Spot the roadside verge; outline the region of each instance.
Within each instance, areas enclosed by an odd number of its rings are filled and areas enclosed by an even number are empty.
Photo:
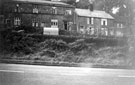
[[[53,62],[48,61],[34,60],[21,60],[7,59],[0,59],[0,63],[16,64],[20,64],[31,65],[36,65],[51,66],[56,66],[71,67],[84,67],[88,68],[86,67],[91,68],[101,68],[116,69],[133,69],[132,66],[126,65],[119,65],[105,64],[104,65],[99,63],[79,63],[67,62],[63,62],[51,61]]]

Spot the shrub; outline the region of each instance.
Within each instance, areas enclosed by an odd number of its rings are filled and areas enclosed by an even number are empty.
[[[47,49],[49,49],[54,50],[59,52],[68,50],[69,48],[68,44],[62,40],[49,39],[45,41],[40,43],[39,46],[40,50]]]
[[[45,50],[41,52],[40,55],[41,56],[45,56],[52,57],[52,58],[57,56],[55,51],[51,50]]]
[[[102,48],[98,50],[97,51],[97,56],[99,57],[108,58],[106,59],[111,59],[124,58],[126,57],[126,55],[125,51],[123,52],[124,47],[123,49],[119,47],[104,47],[106,48]]]
[[[71,36],[78,37],[82,37],[84,35],[75,31],[69,31],[63,30],[59,30],[59,34],[62,35]]]
[[[36,46],[34,46],[36,42],[36,40],[31,37],[28,36],[28,35],[21,33],[13,32],[9,32],[5,38],[5,50],[7,50],[11,52],[22,52],[26,54],[33,53],[34,51],[34,47]]]
[[[92,44],[90,44],[86,43],[84,39],[79,39],[74,42],[69,44],[69,45],[71,49],[71,52],[72,50],[75,54],[76,53],[80,51],[88,49],[95,44],[90,43]]]
[[[37,29],[31,26],[20,26],[13,29],[17,31],[22,30],[26,33],[33,33],[37,32]]]

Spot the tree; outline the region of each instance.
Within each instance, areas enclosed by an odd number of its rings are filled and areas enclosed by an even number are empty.
[[[76,5],[76,0],[61,0],[61,1],[71,5]]]
[[[89,0],[80,0],[80,1],[76,3],[76,7],[79,8],[86,8],[84,9],[88,8],[89,2]]]

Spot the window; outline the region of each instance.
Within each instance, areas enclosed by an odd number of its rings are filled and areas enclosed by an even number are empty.
[[[112,30],[110,30],[110,35],[113,36],[114,35],[114,31]]]
[[[87,24],[90,24],[90,18],[87,18]]]
[[[123,24],[121,24],[117,23],[117,28],[123,28]]]
[[[32,26],[34,27],[38,27],[39,26],[38,22],[32,22]]]
[[[58,20],[53,19],[52,21],[51,19],[51,27],[57,28],[58,26]]]
[[[122,28],[123,28],[123,24],[119,24],[119,27]]]
[[[80,33],[85,34],[85,29],[84,31],[85,26],[80,26]]]
[[[38,22],[37,23],[36,21],[35,26],[38,27]]]
[[[39,23],[34,19],[33,18],[32,25],[34,27],[38,27],[39,25]]]
[[[53,14],[57,14],[57,8],[56,7],[52,7],[52,12]]]
[[[109,36],[108,35],[108,29],[106,28],[101,28],[101,35]]]
[[[71,30],[73,23],[74,22],[68,22],[68,30],[71,31],[72,29]]]
[[[72,15],[72,11],[70,10],[66,10],[65,13],[65,15]]]
[[[41,25],[41,27],[45,27],[45,22],[42,22]]]
[[[120,27],[118,23],[117,24],[117,28],[119,28]]]
[[[89,33],[90,35],[94,35],[95,31],[93,27],[92,29],[90,26],[89,30],[90,28]]]
[[[103,28],[101,28],[101,35],[104,35],[105,33],[105,29]]]
[[[94,18],[90,18],[90,24],[94,24]]]
[[[121,37],[123,37],[124,34],[122,32],[118,31],[116,32],[116,36]]]
[[[94,24],[94,18],[87,18],[87,24]]]
[[[109,29],[105,28],[105,36],[108,36],[108,30]]]
[[[21,19],[17,17],[15,18],[14,19],[14,25],[17,26],[21,25]]]
[[[101,25],[107,26],[107,19],[101,19]]]
[[[35,5],[34,4],[33,13],[38,13],[39,12],[38,7],[39,6]]]
[[[121,24],[121,28],[123,28],[123,24]]]

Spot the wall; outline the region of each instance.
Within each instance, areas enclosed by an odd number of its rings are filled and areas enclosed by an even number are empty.
[[[40,4],[36,5],[36,6],[38,9],[38,13],[33,13],[33,9],[35,6],[35,5],[30,3],[19,3],[19,11],[17,13],[15,12],[16,6],[17,3],[13,3],[14,2],[10,3],[5,3],[4,6],[4,14],[6,17],[7,18],[11,19],[12,22],[11,22],[13,25],[14,17],[20,16],[18,17],[21,17],[22,21],[22,25],[29,26],[33,25],[32,24],[32,20],[35,18],[39,24],[40,23],[44,22],[46,23],[46,27],[50,27],[51,25],[51,19],[57,19],[58,21],[58,26],[60,29],[64,29],[64,22],[63,22],[64,20],[68,22],[74,22],[74,12],[73,14],[74,8],[72,7],[66,7],[60,6],[56,7],[57,11],[57,14],[55,14],[51,11],[53,10],[52,6],[47,6],[42,4],[42,5]],[[72,12],[72,14],[70,15],[67,14],[65,15],[66,10],[71,10]]]
[[[127,29],[126,24],[118,21],[114,21],[115,33],[116,37],[119,37],[127,35],[127,33],[129,29]],[[117,26],[117,24],[122,24],[124,26],[122,28]],[[118,33],[121,33],[123,35],[118,35]]]
[[[87,29],[91,27],[95,29],[94,34],[94,36],[102,36],[101,33],[101,28],[107,28],[108,32],[108,36],[113,36],[110,34],[113,29],[114,32],[113,21],[112,19],[107,19],[107,24],[108,22],[107,26],[102,26],[101,23],[101,18],[94,18],[94,24],[87,24],[87,17],[81,17],[76,15],[76,22],[78,30],[79,32],[82,27],[80,26],[84,26],[84,30],[85,30],[84,34],[87,34]],[[105,35],[104,34],[104,36],[105,36]]]

